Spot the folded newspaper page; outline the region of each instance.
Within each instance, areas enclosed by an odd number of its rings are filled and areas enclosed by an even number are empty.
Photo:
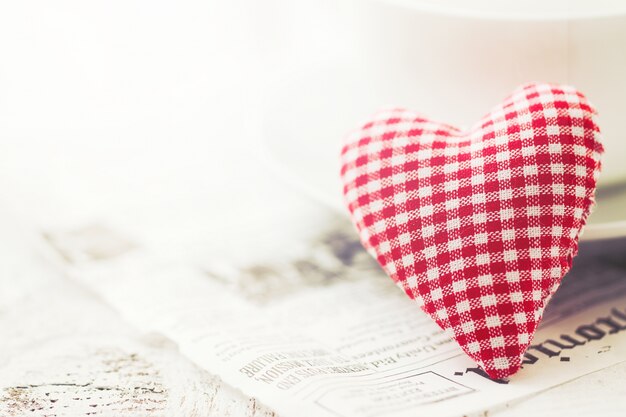
[[[523,370],[508,380],[491,380],[382,271],[363,249],[350,225],[321,215],[319,224],[307,217],[307,230],[316,230],[314,235],[283,242],[285,253],[252,262],[241,261],[241,257],[214,259],[209,252],[203,257],[168,257],[131,242],[126,237],[103,226],[90,226],[76,231],[50,231],[45,237],[71,275],[91,287],[141,329],[160,332],[177,343],[184,354],[228,383],[276,410],[281,416],[375,417],[379,416],[458,415],[481,412],[625,360],[626,347],[626,240],[584,244],[573,268],[547,308],[542,325],[524,359]]]

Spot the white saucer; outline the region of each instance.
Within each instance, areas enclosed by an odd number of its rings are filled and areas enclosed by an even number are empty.
[[[262,129],[260,150],[269,168],[277,172],[282,179],[305,191],[314,198],[343,214],[348,215],[342,199],[339,175],[339,156],[341,139],[348,132],[378,109],[392,106],[414,108],[409,90],[395,91],[388,85],[372,85],[372,80],[385,79],[365,70],[358,72],[334,68],[326,70],[316,69],[287,81],[278,89],[274,89],[271,103],[267,106]],[[596,205],[581,236],[581,240],[594,240],[626,237],[626,182],[603,186],[602,182],[596,194]]]

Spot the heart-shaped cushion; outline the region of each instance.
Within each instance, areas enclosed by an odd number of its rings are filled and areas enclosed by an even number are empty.
[[[537,328],[546,305],[570,267],[577,250],[578,237],[592,207],[602,152],[594,110],[583,95],[572,87],[543,84],[530,84],[519,88],[469,130],[460,130],[450,125],[434,122],[406,109],[383,111],[348,137],[342,152],[342,175],[344,197],[363,244],[393,280],[461,346],[492,378],[504,378],[516,372]]]

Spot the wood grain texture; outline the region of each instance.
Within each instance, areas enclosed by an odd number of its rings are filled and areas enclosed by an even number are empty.
[[[156,334],[141,335],[94,296],[61,279],[51,279],[34,291],[27,291],[0,309],[0,336],[5,342],[0,347],[0,417],[35,416],[105,416],[130,417],[183,416],[274,416],[272,412],[266,409],[253,398],[244,397],[241,393],[222,383],[220,379],[197,367],[178,353],[175,345]],[[62,278],[51,273],[52,278]]]

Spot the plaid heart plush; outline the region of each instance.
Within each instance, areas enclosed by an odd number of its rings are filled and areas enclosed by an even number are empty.
[[[504,378],[516,372],[539,324],[544,308],[570,266],[577,251],[578,237],[593,204],[602,151],[594,110],[583,95],[571,87],[531,83],[520,88],[467,131],[429,120],[412,111],[401,109],[380,112],[369,122],[348,137],[342,152],[342,177],[346,202],[363,244],[395,282],[459,344],[492,378]]]

